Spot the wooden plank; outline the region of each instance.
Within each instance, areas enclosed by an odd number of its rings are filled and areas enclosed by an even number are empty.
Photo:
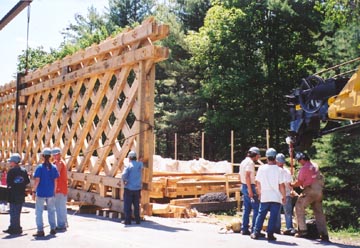
[[[126,66],[132,66],[137,63],[138,60],[160,59],[164,60],[168,58],[169,52],[167,48],[160,47],[154,46],[149,46],[147,47],[141,48],[134,51],[131,51],[125,54],[117,56],[105,61],[101,61],[97,63],[87,67],[85,67],[74,72],[71,72],[61,77],[52,78],[47,80],[40,84],[36,84],[23,90],[20,92],[22,96],[25,96],[37,93],[42,91],[61,86],[65,84],[73,82],[80,79],[87,78],[99,75],[107,71],[113,71]]]
[[[108,208],[113,211],[122,212],[123,208],[123,203],[124,202],[119,199],[113,199],[109,197],[102,197],[95,193],[87,192],[80,190],[70,188],[68,193],[68,197],[73,199],[76,201],[80,201],[92,204],[102,208]]]
[[[117,177],[117,178],[104,175],[96,175],[88,173],[83,173],[72,171],[70,172],[68,172],[68,177],[70,180],[81,181],[87,181],[92,184],[102,184],[105,186],[119,188],[119,183],[121,179],[122,178]]]
[[[196,203],[200,203],[200,198],[186,198],[182,199],[174,199],[170,200],[170,205],[181,206],[185,207],[190,209],[191,208],[191,204]]]
[[[171,210],[170,206],[169,204],[165,204],[151,203],[152,211],[153,214],[166,214],[170,212]]]

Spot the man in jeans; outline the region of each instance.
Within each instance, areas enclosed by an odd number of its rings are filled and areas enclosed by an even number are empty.
[[[267,233],[267,239],[270,241],[274,241],[277,239],[274,235],[277,218],[280,210],[281,204],[285,204],[285,187],[283,178],[281,170],[276,164],[275,159],[277,153],[275,149],[270,148],[266,151],[266,155],[268,163],[261,166],[258,170],[256,177],[257,191],[260,198],[259,214],[257,216],[254,230],[250,237],[253,239],[258,239],[263,226],[263,223],[268,211],[270,212],[270,217],[268,222]]]
[[[44,204],[46,201],[47,207],[48,216],[48,220],[50,227],[50,234],[55,236],[56,232],[56,227],[55,214],[56,210],[55,205],[55,192],[57,184],[57,179],[59,176],[56,166],[50,162],[51,152],[51,148],[43,148],[42,155],[44,162],[38,165],[34,173],[34,192],[36,192],[35,212],[36,218],[37,232],[32,236],[37,237],[42,237],[45,235],[44,233],[43,216]]]
[[[131,225],[131,216],[132,210],[131,208],[133,204],[134,210],[134,215],[136,224],[140,224],[140,199],[142,184],[142,176],[143,162],[139,161],[136,161],[137,156],[134,151],[130,151],[128,155],[129,160],[129,164],[126,165],[123,171],[122,175],[122,179],[124,183],[124,196],[123,194],[124,202],[124,212],[125,218],[124,225]]]
[[[57,181],[57,185],[55,195],[56,218],[57,222],[56,229],[58,231],[66,231],[67,227],[67,205],[66,207],[68,189],[67,182],[68,178],[67,177],[67,168],[65,162],[62,160],[61,155],[61,149],[57,147],[56,147],[52,149],[52,154],[54,159],[54,163],[59,173],[59,177]]]
[[[246,158],[241,162],[239,174],[240,174],[240,179],[242,184],[242,188],[241,188],[243,196],[243,211],[242,224],[241,231],[243,235],[250,235],[253,230],[255,225],[255,221],[258,214],[259,204],[259,199],[255,187],[255,163],[260,157],[260,152],[259,148],[255,147],[251,147],[248,152]],[[252,220],[251,233],[249,230],[249,218],[251,210],[253,210],[253,216]]]
[[[296,231],[293,227],[293,208],[291,192],[292,192],[292,186],[291,188],[290,184],[292,181],[292,176],[289,170],[283,166],[286,164],[285,155],[279,152],[276,156],[276,164],[282,169],[282,173],[285,181],[286,201],[284,205],[282,205],[283,210],[284,210],[286,229],[283,233],[283,234],[288,235],[295,235]],[[280,234],[281,226],[281,211],[279,211],[279,213],[275,232]]]
[[[9,171],[7,177],[8,201],[10,204],[10,225],[7,230],[2,231],[9,234],[22,234],[22,228],[20,224],[20,219],[22,207],[25,200],[25,191],[26,187],[30,182],[28,174],[25,168],[21,167],[19,164],[21,160],[20,154],[14,152],[8,161],[12,167]]]

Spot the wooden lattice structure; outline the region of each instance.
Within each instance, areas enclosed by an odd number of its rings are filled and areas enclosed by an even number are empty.
[[[77,201],[85,202],[120,212],[123,208],[122,195],[122,188],[119,177],[129,150],[135,150],[144,162],[142,206],[147,211],[152,177],[152,162],[154,147],[153,141],[155,64],[168,58],[168,49],[160,46],[154,46],[154,42],[167,37],[169,30],[169,26],[157,24],[154,19],[150,18],[137,27],[122,33],[99,44],[88,48],[23,76],[19,75],[18,80],[0,87],[0,159],[3,167],[12,152],[22,153],[22,162],[31,173],[41,160],[40,153],[44,147],[60,147],[67,162],[69,183],[69,197]]]

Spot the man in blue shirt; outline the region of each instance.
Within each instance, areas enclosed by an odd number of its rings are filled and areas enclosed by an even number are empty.
[[[124,202],[125,225],[131,225],[131,215],[132,211],[131,207],[134,206],[134,213],[136,224],[140,224],[140,199],[142,184],[142,175],[143,163],[140,161],[136,161],[137,154],[133,151],[130,151],[128,155],[129,160],[129,164],[126,165],[124,169],[122,174],[122,178],[124,185],[124,192],[123,196]]]
[[[55,165],[50,162],[51,152],[51,148],[43,148],[42,155],[44,162],[38,165],[34,173],[34,192],[36,192],[35,212],[36,216],[37,233],[32,236],[37,237],[44,237],[43,222],[43,216],[44,203],[46,202],[47,206],[48,216],[48,220],[50,227],[50,235],[56,235],[56,231],[55,210],[56,212],[55,203],[55,191],[57,183],[57,179],[59,175],[58,171]]]

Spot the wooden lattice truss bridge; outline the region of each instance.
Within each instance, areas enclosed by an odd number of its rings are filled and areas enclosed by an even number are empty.
[[[122,33],[42,68],[24,75],[19,74],[17,80],[0,87],[0,156],[1,166],[5,165],[12,152],[19,152],[22,156],[22,164],[32,173],[37,164],[41,162],[40,152],[45,147],[61,147],[63,156],[67,161],[69,184],[69,197],[76,201],[88,203],[120,212],[123,208],[122,193],[123,188],[119,179],[127,155],[130,150],[135,150],[142,159],[145,167],[143,175],[142,207],[146,211],[149,206],[149,192],[152,176],[152,161],[154,149],[154,98],[155,64],[166,59],[169,53],[168,48],[154,45],[154,43],[168,36],[170,28],[166,25],[159,24],[151,17],[137,27]]]

